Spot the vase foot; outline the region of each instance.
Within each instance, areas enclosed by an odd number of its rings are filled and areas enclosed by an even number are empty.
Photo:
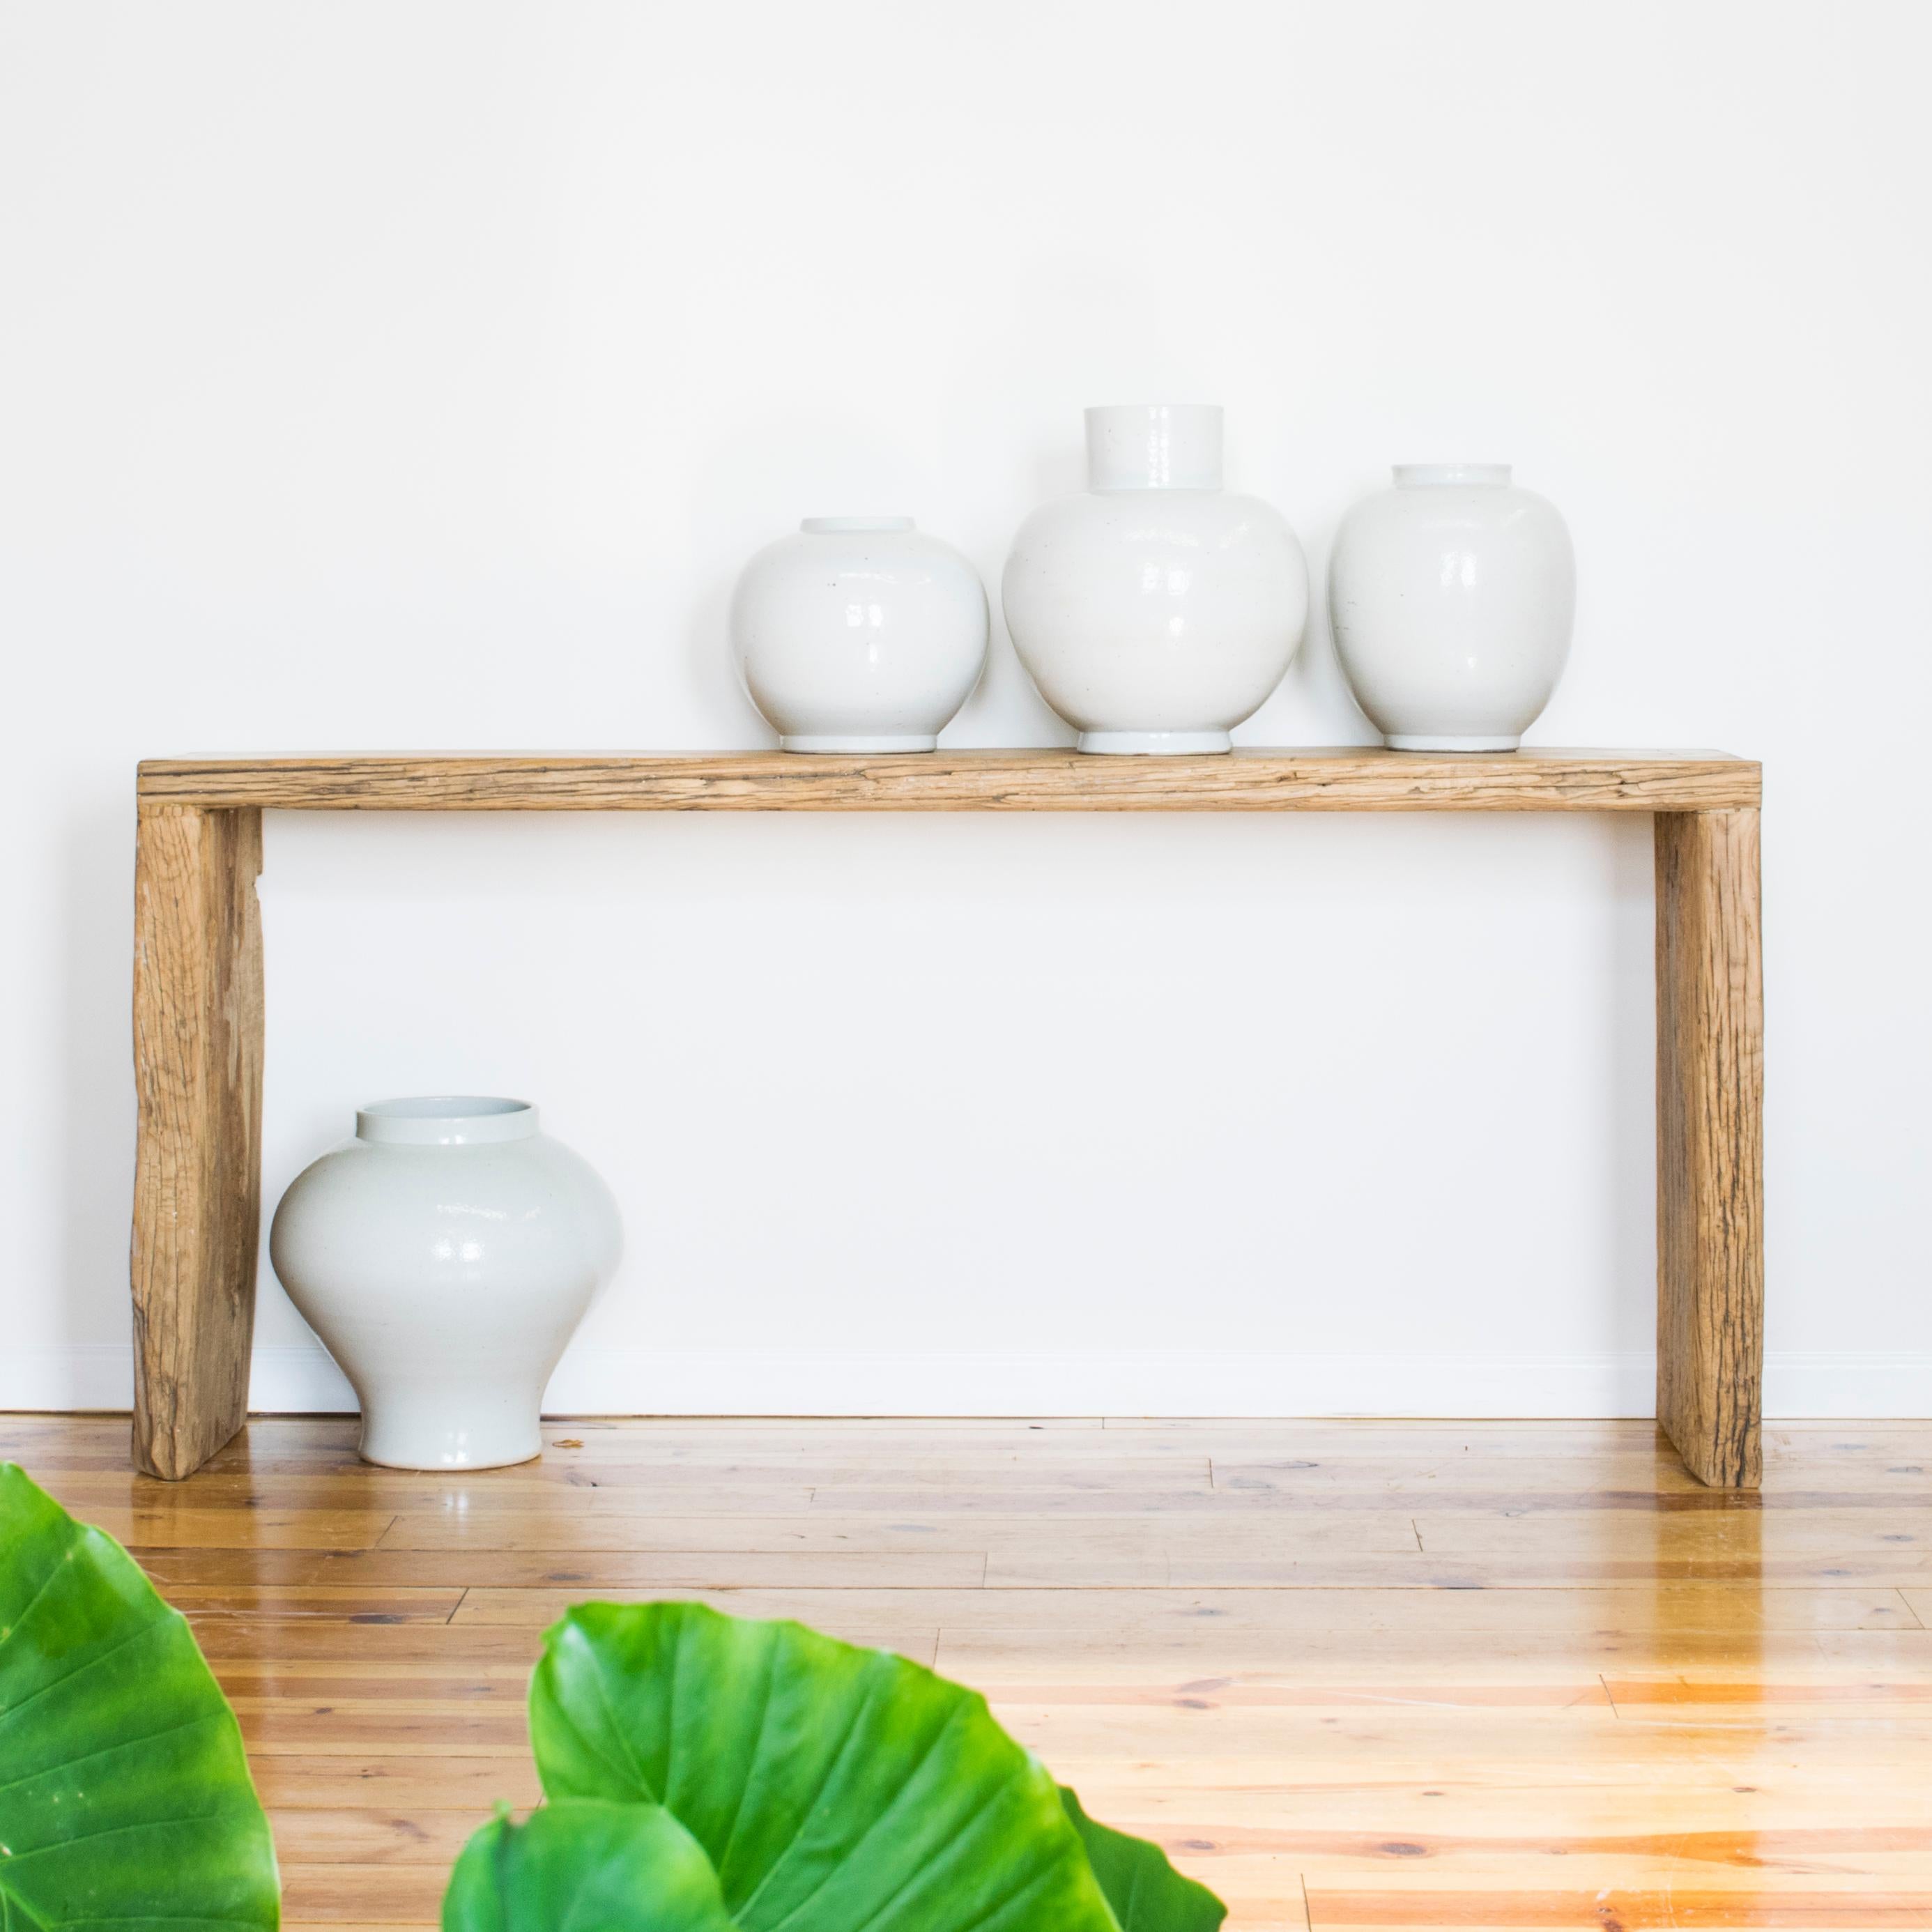
[[[458,1462],[433,1460],[412,1454],[375,1455],[367,1448],[358,1448],[358,1454],[361,1460],[377,1467],[428,1473],[459,1473],[514,1466],[541,1459],[542,1445],[524,1453],[506,1453]]]
[[[1463,735],[1420,734],[1387,734],[1386,742],[1389,748],[1414,752],[1515,752],[1520,748],[1520,734]]]
[[[466,1406],[464,1396],[457,1395],[424,1412],[400,1412],[393,1401],[372,1414],[365,1406],[357,1451],[362,1460],[380,1466],[407,1470],[460,1472],[509,1466],[539,1458],[542,1448],[540,1420],[532,1409],[527,1418],[507,1419],[485,1393],[480,1401]]]
[[[926,734],[793,734],[781,736],[778,748],[787,752],[812,754],[868,754],[932,752],[936,749],[936,735]]]
[[[1229,734],[1224,730],[1180,731],[1083,731],[1079,736],[1076,747],[1082,753],[1106,754],[1176,755],[1228,753],[1232,748]]]

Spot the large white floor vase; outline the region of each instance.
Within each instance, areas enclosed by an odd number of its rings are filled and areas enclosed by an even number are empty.
[[[1222,410],[1210,405],[1139,404],[1092,408],[1085,412],[1089,489],[1036,510],[1018,530],[1003,578],[1003,606],[1017,653],[1047,704],[1079,731],[1078,748],[1088,753],[1225,753],[1232,730],[1259,707],[1282,680],[1303,639],[1309,596],[1305,560],[1296,535],[1276,511],[1257,498],[1222,491]]]
[[[1545,498],[1512,484],[1508,464],[1445,464],[1396,465],[1394,487],[1354,506],[1339,526],[1328,571],[1330,616],[1339,658],[1361,709],[1396,749],[1458,752],[1513,751],[1552,696],[1569,652],[1575,602],[1574,555],[1564,519]]]
[[[541,1452],[540,1406],[546,1384],[579,1321],[614,1271],[621,1249],[620,1217],[610,1192],[586,1162],[539,1130],[537,1108],[515,1099],[436,1097],[384,1100],[358,1112],[356,1136],[332,1148],[296,1178],[278,1206],[271,1234],[272,1262],[284,1286],[354,1387],[362,1407],[361,1455],[372,1462],[410,1469],[482,1468],[528,1461]]]
[[[729,622],[734,655],[747,694],[790,752],[927,752],[977,685],[986,659],[989,616],[985,589],[971,562],[949,545],[919,531],[908,517],[816,517],[753,556],[737,580]]]

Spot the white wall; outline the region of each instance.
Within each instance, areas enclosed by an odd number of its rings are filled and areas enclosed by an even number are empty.
[[[138,755],[346,747],[724,747],[771,742],[733,685],[720,636],[729,580],[748,551],[814,512],[904,510],[997,573],[1021,515],[1077,482],[1082,405],[1154,397],[1226,404],[1232,481],[1280,504],[1322,569],[1337,515],[1404,458],[1502,457],[1569,516],[1582,574],[1576,648],[1540,742],[1722,746],[1765,759],[1772,1411],[1932,1414],[1924,931],[1932,464],[1932,123],[1922,111],[1932,9],[1873,4],[986,0],[965,5],[6,2],[0,8],[0,706],[7,740],[0,1403],[124,1400],[131,778]],[[1647,1413],[1652,1215],[1648,822],[1347,819],[274,818],[268,826],[268,1198],[374,1095],[454,1089],[528,1094],[620,1192],[630,1258],[553,1385],[560,1407]],[[1258,744],[1366,740],[1319,623],[1289,682],[1240,736]],[[302,1406],[341,1385],[268,1279],[257,1399]],[[950,742],[1060,742],[999,637],[992,674]]]

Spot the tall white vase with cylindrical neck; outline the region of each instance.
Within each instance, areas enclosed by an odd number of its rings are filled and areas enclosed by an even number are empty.
[[[1222,491],[1222,410],[1214,406],[1160,404],[1104,406],[1086,411],[1088,490],[1036,511],[1018,532],[1003,580],[1004,609],[1017,653],[1045,700],[1079,731],[1078,748],[1089,752],[1177,754],[1227,752],[1232,730],[1257,710],[1280,682],[1301,642],[1308,604],[1306,562],[1295,534],[1276,510],[1256,498]]]
[[[1392,487],[1354,506],[1340,524],[1329,564],[1329,607],[1339,658],[1362,710],[1396,750],[1464,752],[1514,750],[1552,696],[1569,652],[1575,601],[1574,556],[1564,519],[1545,498],[1512,484],[1510,465],[1464,463],[1396,465]]]
[[[270,1252],[277,1276],[354,1387],[362,1407],[361,1454],[376,1464],[418,1469],[481,1468],[526,1461],[541,1452],[540,1406],[545,1386],[577,1324],[615,1269],[622,1243],[619,1214],[608,1190],[585,1161],[538,1130],[537,1109],[518,1100],[439,1097],[377,1102],[358,1112],[356,1136],[326,1152],[292,1183],[274,1216]]]

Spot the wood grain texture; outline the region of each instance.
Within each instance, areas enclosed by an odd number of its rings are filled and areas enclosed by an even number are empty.
[[[1354,747],[1308,749],[1239,749],[1230,754],[1166,758],[1083,755],[1068,749],[964,750],[912,755],[803,755],[771,752],[585,755],[322,755],[281,758],[145,761],[139,770],[143,801],[283,809],[454,810],[1157,811],[1689,811],[1755,806],[1760,795],[1760,766],[1724,754],[1704,752],[1538,751],[1507,754],[1426,754]]]
[[[130,1262],[136,1355],[134,1457],[140,1469],[172,1479],[186,1476],[227,1442],[245,1419],[259,1222],[263,994],[256,880],[262,864],[260,812],[164,805],[140,810],[136,865],[133,1034],[139,1122]]]
[[[1763,1056],[1758,811],[1659,814],[1655,822],[1658,1210],[1658,1416],[1693,1472],[1712,1485],[1749,1488],[1759,1480],[1763,1298],[1762,1102]]]
[[[1698,1486],[1651,1424],[682,1420],[551,1423],[538,1463],[469,1476],[376,1470],[356,1461],[353,1418],[257,1419],[187,1486],[170,1487],[112,1466],[124,1424],[105,1418],[0,1418],[0,1442],[75,1510],[124,1532],[163,1593],[183,1608],[238,1712],[284,1866],[288,1926],[431,1928],[454,1852],[497,1801],[537,1802],[523,1707],[543,1627],[572,1600],[676,1594],[746,1615],[797,1617],[857,1641],[887,1645],[986,1691],[1002,1720],[1107,1820],[1148,1834],[1231,1902],[1230,1932],[1341,1928],[1924,1928],[1932,1922],[1932,1588],[1898,1588],[1870,1568],[1889,1551],[1906,1576],[1932,1546],[1932,1424],[1774,1426],[1764,1432],[1764,1488],[1748,1494]]]

